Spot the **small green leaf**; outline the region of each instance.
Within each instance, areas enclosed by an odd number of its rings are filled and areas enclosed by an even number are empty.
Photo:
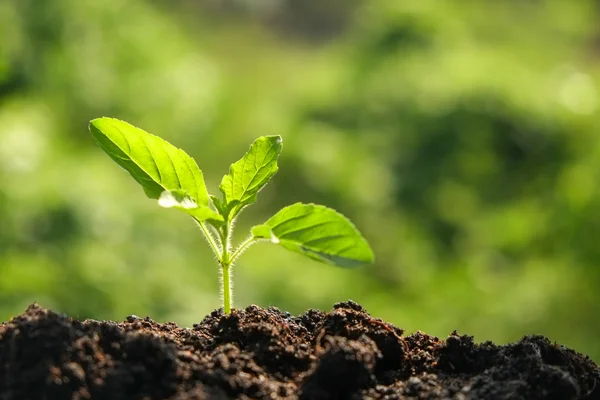
[[[224,201],[217,197],[212,195],[209,195],[210,199],[212,200],[213,204],[221,216],[225,219],[229,219],[229,214],[231,213],[232,209],[239,205],[239,201],[235,200],[229,203],[225,203]]]
[[[229,204],[235,201],[240,202],[234,207],[237,213],[244,206],[255,203],[257,194],[269,181],[272,176],[278,171],[277,160],[282,148],[282,140],[281,136],[264,136],[259,138],[253,143],[248,151],[243,158],[231,165],[229,174],[224,176],[222,181],[219,187],[224,197],[225,203]]]
[[[353,224],[345,217],[336,211],[321,205],[296,203],[281,210],[264,224],[252,228],[252,236],[258,239],[267,239],[288,249],[305,255],[313,259],[330,264],[345,267],[351,267],[371,263],[374,259],[374,255],[367,242]]]
[[[142,187],[149,198],[158,199],[164,191],[183,190],[200,206],[208,206],[208,195],[203,176],[195,161],[182,150],[177,148],[166,141],[118,119],[103,117],[91,121],[89,128],[91,133],[103,150],[118,164],[127,171]]]
[[[209,195],[209,197],[213,204],[215,208],[216,208],[220,215],[224,216],[226,211],[226,206],[223,201],[219,198],[213,195]]]
[[[200,221],[210,220],[215,221],[223,221],[223,217],[214,211],[210,207],[203,205],[198,205],[189,194],[182,190],[174,190],[172,191],[164,190],[158,200],[159,206],[166,208],[177,208],[191,215]]]

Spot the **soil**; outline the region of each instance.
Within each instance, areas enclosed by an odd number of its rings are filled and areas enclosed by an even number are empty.
[[[330,313],[311,309],[297,318],[275,308],[264,309],[256,306],[235,310],[228,316],[217,310],[192,328],[182,328],[173,323],[160,324],[148,318],[129,317],[123,322],[75,320],[33,304],[21,315],[0,326],[0,399],[280,399],[600,399],[600,368],[587,357],[540,336],[526,336],[518,342],[502,346],[489,342],[475,344],[472,337],[452,332],[445,340],[419,332],[404,337],[402,329],[372,317],[358,304],[349,301],[336,304]]]

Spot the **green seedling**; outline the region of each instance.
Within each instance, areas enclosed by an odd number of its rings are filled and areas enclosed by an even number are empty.
[[[197,224],[214,253],[221,268],[221,286],[225,313],[230,313],[232,305],[231,270],[234,263],[249,246],[260,241],[268,241],[321,262],[342,267],[352,267],[373,262],[373,253],[365,239],[348,219],[334,210],[321,205],[297,203],[283,208],[263,224],[252,228],[249,237],[235,248],[230,245],[234,223],[244,208],[255,202],[258,193],[278,170],[277,160],[282,148],[282,138],[278,136],[265,136],[257,138],[243,158],[231,165],[228,174],[224,176],[219,187],[221,193],[220,197],[209,195],[206,189],[203,174],[192,157],[160,138],[120,120],[104,117],[91,120],[89,128],[92,135],[104,151],[139,183],[148,197],[157,200],[161,207],[178,209],[190,215]]]

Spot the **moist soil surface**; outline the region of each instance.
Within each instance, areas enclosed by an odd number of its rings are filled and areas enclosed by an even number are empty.
[[[79,321],[32,304],[23,314],[0,326],[0,399],[290,399],[600,399],[600,368],[587,357],[540,336],[526,336],[518,342],[501,346],[488,342],[476,344],[472,337],[452,332],[445,340],[419,332],[404,336],[402,329],[370,316],[359,304],[350,301],[336,304],[330,312],[311,310],[296,317],[275,308],[264,309],[256,306],[235,310],[228,316],[217,310],[192,328],[182,328],[173,323],[161,324],[147,318],[129,317],[123,322],[86,320]]]

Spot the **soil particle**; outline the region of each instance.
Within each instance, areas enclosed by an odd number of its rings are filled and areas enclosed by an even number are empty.
[[[322,350],[317,350],[317,360],[306,374],[305,379],[300,379],[300,399],[348,399],[360,392],[360,389],[367,388],[375,384],[375,378],[373,374],[377,360],[382,357],[375,343],[364,334],[357,340],[350,340],[344,337],[337,337],[327,336],[325,340],[326,344]]]
[[[419,332],[403,337],[403,330],[371,316],[359,304],[349,301],[336,304],[330,312],[311,310],[296,317],[275,308],[263,309],[256,306],[235,310],[228,316],[216,310],[191,329],[131,315],[122,323],[92,320],[78,321],[33,304],[21,315],[0,325],[0,400],[25,399],[170,399],[439,399],[600,399],[600,368],[589,358],[539,336],[526,336],[518,342],[502,346],[489,342],[475,344],[473,337],[452,332],[445,340]]]

